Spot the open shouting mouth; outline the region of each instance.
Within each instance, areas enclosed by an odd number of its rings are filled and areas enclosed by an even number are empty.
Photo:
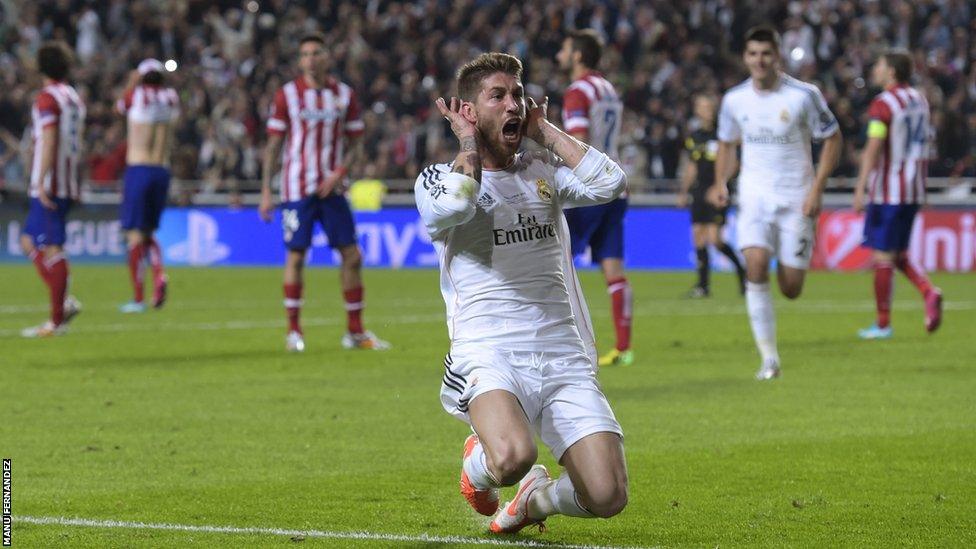
[[[512,142],[517,142],[521,137],[522,119],[517,117],[508,120],[502,127],[502,135],[505,141]]]

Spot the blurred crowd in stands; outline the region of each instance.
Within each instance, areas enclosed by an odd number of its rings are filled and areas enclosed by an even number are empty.
[[[854,176],[864,136],[866,106],[875,91],[869,83],[869,67],[886,47],[908,48],[916,58],[917,84],[926,92],[933,110],[934,142],[930,176],[976,175],[976,23],[971,3],[965,0],[544,0],[538,1],[436,0],[405,1],[283,0],[212,1],[203,0],[0,0],[0,178],[9,189],[23,188],[31,101],[41,82],[33,69],[35,52],[44,39],[62,39],[74,48],[77,62],[71,79],[87,102],[88,177],[98,185],[118,181],[125,164],[124,120],[114,112],[114,102],[137,61],[149,57],[176,61],[176,70],[166,76],[181,95],[182,107],[173,162],[174,178],[203,181],[203,190],[234,191],[240,182],[259,179],[266,113],[275,89],[296,75],[297,40],[308,30],[326,33],[338,75],[357,90],[365,112],[366,177],[412,179],[424,163],[452,158],[456,144],[441,117],[432,115],[432,99],[452,92],[453,73],[462,62],[484,50],[512,52],[523,60],[528,94],[550,97],[550,117],[556,121],[567,80],[553,61],[567,29],[594,27],[608,42],[601,69],[620,90],[630,115],[624,118],[621,159],[632,178],[675,178],[685,135],[694,127],[690,107],[694,93],[720,93],[747,77],[740,56],[745,29],[762,22],[776,22],[782,31],[784,68],[799,78],[819,84],[840,122],[846,140],[842,163],[835,175]]]

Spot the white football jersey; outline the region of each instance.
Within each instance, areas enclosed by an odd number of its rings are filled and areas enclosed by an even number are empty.
[[[751,78],[728,91],[722,99],[717,132],[719,140],[726,142],[741,142],[741,165],[738,177],[740,196],[744,198],[752,196],[768,197],[770,192],[782,197],[802,199],[814,180],[811,141],[825,139],[838,131],[838,123],[817,87],[784,74],[773,90],[757,90]]]
[[[572,170],[550,152],[518,153],[512,166],[503,170],[483,171],[480,185],[450,172],[451,164],[435,164],[425,169],[415,183],[415,196],[419,212],[431,236],[440,261],[441,289],[446,305],[449,334],[454,347],[472,343],[504,346],[506,350],[582,351],[592,356],[595,345],[591,323],[572,261],[569,236],[562,208],[600,204],[614,200],[626,187],[626,177],[618,165],[595,148],[590,148],[579,165]]]

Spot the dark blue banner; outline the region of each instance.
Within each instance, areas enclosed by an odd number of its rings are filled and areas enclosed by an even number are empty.
[[[164,258],[170,265],[282,265],[285,257],[279,212],[272,223],[263,223],[253,208],[236,209],[209,207],[205,208],[168,208],[164,214],[157,236],[164,251]],[[390,207],[377,212],[356,212],[357,230],[365,264],[370,267],[414,268],[437,266],[437,257],[415,209],[408,207]],[[690,219],[687,211],[670,208],[649,208],[631,207],[625,219],[625,260],[628,268],[649,269],[689,269],[694,267],[694,255],[690,241]],[[69,216],[67,250],[74,262],[123,262],[125,246],[114,207],[85,206],[74,209]],[[0,209],[0,261],[23,261],[19,247],[19,237],[26,212],[6,205]],[[331,251],[324,233],[316,228],[309,256],[310,265],[338,265],[338,255]],[[712,263],[719,269],[728,267],[727,260],[716,253]],[[589,265],[586,254],[578,259],[579,266]],[[725,229],[731,233],[731,222]]]

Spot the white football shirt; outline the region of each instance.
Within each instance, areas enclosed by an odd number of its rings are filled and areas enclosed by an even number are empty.
[[[608,203],[626,188],[626,177],[616,162],[592,147],[574,170],[549,152],[520,153],[508,169],[482,172],[480,186],[466,177],[466,186],[447,164],[435,164],[425,169],[415,183],[415,199],[440,259],[441,289],[446,305],[449,334],[454,347],[472,343],[504,346],[504,350],[580,351],[591,355],[595,344],[589,316],[572,261],[563,208]]]
[[[758,91],[751,78],[728,91],[722,99],[717,130],[719,140],[725,142],[741,142],[742,153],[739,177],[739,195],[744,199],[770,195],[801,199],[809,189],[814,177],[811,146],[811,141],[825,139],[838,131],[838,123],[817,87],[784,74],[774,89]]]

